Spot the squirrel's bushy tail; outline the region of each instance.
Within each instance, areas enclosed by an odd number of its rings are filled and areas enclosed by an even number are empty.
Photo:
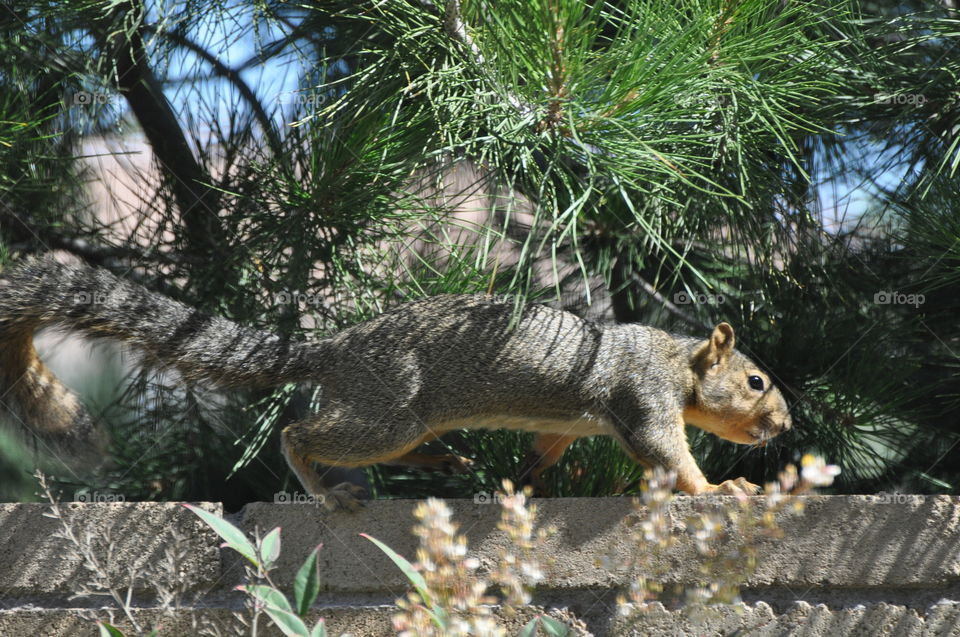
[[[310,379],[316,365],[309,345],[239,325],[222,318],[205,314],[167,297],[87,265],[62,263],[49,256],[28,259],[0,273],[0,411],[43,439],[68,445],[95,437],[92,421],[79,402],[40,361],[31,343],[35,330],[52,325],[92,337],[109,337],[131,344],[144,355],[144,364],[175,369],[190,381],[209,381],[225,387],[263,387]]]

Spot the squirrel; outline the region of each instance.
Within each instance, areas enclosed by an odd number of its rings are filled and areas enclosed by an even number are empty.
[[[312,463],[352,467],[386,463],[464,470],[470,461],[454,456],[415,453],[416,447],[451,430],[466,428],[520,429],[536,433],[530,468],[535,483],[577,437],[613,435],[631,458],[647,467],[658,466],[676,472],[676,487],[688,493],[755,493],[759,488],[742,478],[709,484],[689,450],[685,422],[737,443],[758,445],[789,429],[792,422],[783,396],[756,364],[734,349],[734,329],[727,323],[718,324],[707,339],[680,336],[639,324],[598,324],[541,304],[528,304],[518,318],[513,300],[483,295],[442,295],[412,301],[321,340],[304,342],[248,327],[200,311],[98,268],[78,263],[61,263],[50,255],[26,259],[0,273],[0,406],[40,438],[73,446],[97,438],[95,425],[79,401],[39,360],[31,340],[36,329],[53,325],[95,337],[111,337],[128,343],[146,354],[146,360],[176,369],[187,381],[206,381],[225,387],[266,387],[307,381],[321,384],[323,402],[315,413],[281,430],[283,455],[305,489],[330,508],[357,509],[363,488],[346,482],[326,489]]]

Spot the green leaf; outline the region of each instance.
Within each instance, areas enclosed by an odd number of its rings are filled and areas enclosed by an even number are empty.
[[[561,622],[551,617],[542,614],[539,619],[544,629],[545,634],[551,637],[565,637],[570,634],[570,630],[568,626]]]
[[[277,527],[264,536],[260,543],[259,556],[263,563],[263,568],[267,570],[271,569],[274,565],[280,554],[281,546],[280,532],[281,528]]]
[[[545,635],[549,637],[567,637],[570,633],[569,627],[555,619],[545,615],[539,615],[526,624],[517,635],[517,637],[534,637],[537,633],[538,628],[542,627]]]
[[[117,628],[105,622],[101,622],[97,621],[98,625],[100,637],[125,637],[124,633]]]
[[[224,540],[226,545],[239,553],[251,562],[255,567],[262,567],[258,561],[256,548],[240,529],[220,517],[189,504],[182,504],[196,514]]]
[[[270,606],[266,606],[265,611],[284,634],[290,637],[311,637],[311,632],[303,621],[294,613]]]
[[[327,632],[325,626],[325,619],[320,619],[314,628],[311,634],[311,637],[327,637]]]
[[[417,591],[421,598],[428,607],[433,608],[433,601],[426,582],[424,578],[413,566],[408,560],[380,541],[366,534],[360,533],[361,537],[368,539],[380,548],[401,570]]]
[[[283,593],[275,588],[265,585],[241,585],[236,588],[250,595],[263,603],[267,607],[293,613],[293,608]]]
[[[537,633],[537,628],[539,624],[539,616],[529,621],[517,634],[517,637],[534,637]]]
[[[318,554],[322,545],[318,545],[309,555],[296,574],[293,585],[294,601],[298,615],[304,618],[320,591]]]

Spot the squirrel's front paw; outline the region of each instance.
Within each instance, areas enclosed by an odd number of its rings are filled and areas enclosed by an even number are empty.
[[[366,495],[366,491],[363,487],[349,482],[343,482],[326,491],[323,502],[326,509],[330,511],[334,511],[341,508],[353,512],[362,508],[365,504],[361,499]]]
[[[450,454],[444,457],[444,461],[440,466],[442,472],[452,475],[462,474],[470,471],[474,461],[469,458]]]
[[[718,485],[709,485],[708,492],[729,495],[755,495],[761,492],[761,487],[748,481],[745,478],[741,477],[733,480],[727,480]]]
[[[474,461],[468,458],[452,454],[443,454],[439,455],[422,456],[408,466],[416,466],[426,470],[451,475],[463,474],[471,470]]]

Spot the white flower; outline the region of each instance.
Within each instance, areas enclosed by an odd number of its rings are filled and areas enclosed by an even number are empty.
[[[538,583],[544,579],[544,574],[537,563],[523,562],[521,565],[521,573],[530,583]]]
[[[802,471],[801,473],[803,480],[814,486],[828,486],[833,483],[834,479],[841,471],[840,467],[833,465],[827,465],[821,457],[805,454],[801,460]]]

